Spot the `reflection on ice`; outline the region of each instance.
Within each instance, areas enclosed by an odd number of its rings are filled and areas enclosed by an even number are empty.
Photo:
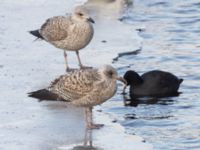
[[[125,133],[125,129],[120,125],[117,123],[111,122],[111,120],[109,116],[108,115],[101,112],[97,112],[96,108],[95,119],[96,122],[100,122],[104,121],[105,126],[102,129],[98,130],[85,130],[85,137],[83,141],[83,143],[64,146],[59,147],[58,150],[113,150],[139,150],[137,149],[144,150],[151,150],[154,148],[149,144],[145,142],[144,143],[144,139],[138,136],[134,135],[130,135]],[[94,139],[93,137],[94,134]]]
[[[77,145],[75,146],[71,149],[69,150],[100,150],[100,149],[95,147],[94,145],[93,147],[93,139],[92,134],[93,130],[86,129],[85,132],[84,142],[83,145]]]

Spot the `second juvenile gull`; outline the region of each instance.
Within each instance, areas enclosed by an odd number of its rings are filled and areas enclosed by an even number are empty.
[[[66,66],[66,71],[70,71],[67,60],[67,55],[66,51],[75,51],[77,56],[80,68],[88,68],[82,64],[80,58],[79,54],[79,50],[80,50],[87,46],[91,40],[93,36],[94,32],[92,24],[94,21],[89,15],[87,11],[84,7],[78,6],[77,6],[74,11],[72,15],[64,16],[57,16],[47,19],[45,23],[42,25],[40,29],[32,31],[30,31],[31,34],[37,37],[50,43],[56,47],[64,50],[64,55]]]
[[[61,76],[52,82],[50,86],[48,88],[29,93],[29,96],[32,97],[39,99],[40,101],[45,100],[59,100],[66,101],[76,106],[86,107],[85,108],[87,128],[93,129],[94,128],[99,128],[103,125],[93,124],[92,115],[92,110],[93,106],[101,104],[112,97],[116,92],[117,88],[117,80],[121,81],[126,84],[126,82],[123,78],[118,76],[116,69],[109,65],[104,65],[104,66],[98,69],[91,69],[77,70]]]

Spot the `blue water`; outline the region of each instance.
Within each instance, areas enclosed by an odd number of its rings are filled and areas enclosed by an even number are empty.
[[[134,8],[129,10],[120,20],[127,24],[138,27],[142,29],[142,31],[138,33],[143,39],[142,50],[136,55],[123,56],[113,63],[120,63],[122,62],[137,72],[142,73],[154,69],[158,69],[171,72],[184,79],[179,91],[183,93],[177,97],[172,97],[157,99],[144,100],[136,102],[132,101],[131,103],[127,101],[123,107],[121,104],[122,99],[129,99],[129,97],[124,98],[119,92],[105,107],[107,112],[112,113],[117,118],[117,122],[121,123],[126,129],[128,133],[142,136],[146,141],[152,144],[156,150],[200,150],[200,68],[200,48],[196,47],[200,44],[200,1],[194,0],[162,0],[135,0],[134,4]],[[127,66],[118,70],[122,74],[127,70]]]

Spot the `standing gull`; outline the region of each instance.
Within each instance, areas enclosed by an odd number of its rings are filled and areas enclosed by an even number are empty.
[[[30,31],[31,34],[37,37],[50,43],[56,47],[64,50],[64,55],[66,66],[66,71],[70,71],[67,60],[67,55],[66,51],[75,51],[78,59],[79,65],[81,69],[89,67],[84,66],[81,62],[79,54],[79,50],[80,50],[88,45],[91,40],[93,36],[94,31],[93,28],[92,23],[94,23],[93,19],[88,14],[87,10],[80,6],[77,6],[74,11],[73,14],[66,16],[57,16],[47,19],[45,23],[42,25],[40,29],[32,31]]]
[[[92,110],[93,106],[101,104],[112,97],[115,93],[117,88],[117,84],[116,81],[118,80],[124,82],[122,83],[126,83],[126,82],[123,78],[118,76],[117,72],[112,66],[108,65],[104,65],[104,66],[98,69],[93,69],[77,70],[61,76],[52,82],[50,86],[48,88],[29,93],[29,96],[32,97],[36,98],[40,100],[63,100],[68,102],[76,106],[86,107],[85,108],[87,128],[93,129],[94,128],[99,128],[103,125],[93,124],[92,117]]]
[[[97,12],[95,14],[95,15],[99,15],[98,14],[102,16],[102,15],[104,16],[113,17],[118,19],[122,14],[120,13],[124,13],[127,9],[128,7],[133,6],[133,0],[86,0],[88,1],[84,3],[84,6],[90,10],[91,11]]]

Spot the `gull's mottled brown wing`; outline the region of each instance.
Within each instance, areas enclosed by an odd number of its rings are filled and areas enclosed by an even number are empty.
[[[71,25],[73,24],[70,18],[70,16],[57,16],[47,19],[45,23],[41,26],[40,33],[45,40],[50,41],[57,41],[65,39],[68,35],[68,30],[70,26]]]
[[[88,69],[86,70],[82,70],[76,71],[72,73],[65,75],[59,77],[58,79],[54,80],[49,88],[52,92],[57,94],[61,97],[68,101],[71,101],[79,99],[83,97],[92,91],[97,83],[100,81],[100,77],[96,69]]]

